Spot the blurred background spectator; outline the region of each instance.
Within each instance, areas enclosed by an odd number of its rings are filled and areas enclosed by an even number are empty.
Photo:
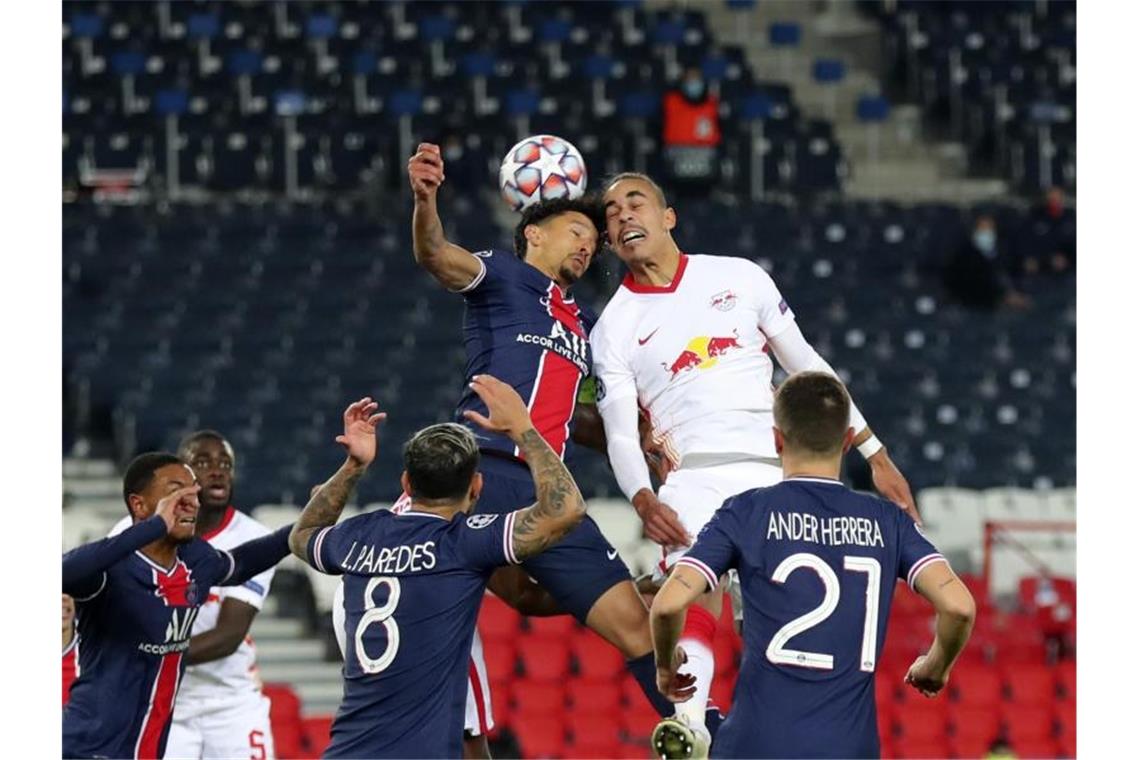
[[[717,163],[717,149],[721,142],[718,110],[720,101],[711,91],[699,68],[688,67],[675,88],[666,93],[663,103],[663,142],[668,173],[679,192],[686,194],[707,191],[718,178]]]
[[[964,305],[973,308],[990,310],[1002,307],[1021,309],[1029,308],[1030,302],[1026,296],[1015,288],[1009,270],[1008,258],[999,246],[997,225],[995,219],[989,215],[978,216],[968,238],[962,242],[950,259],[944,272],[944,282],[950,294]]]

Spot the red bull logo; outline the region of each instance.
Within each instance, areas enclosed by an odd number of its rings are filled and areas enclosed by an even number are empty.
[[[734,329],[734,335],[730,337],[715,337],[701,336],[691,339],[686,347],[672,363],[661,363],[673,378],[691,369],[708,369],[716,365],[721,357],[733,350],[744,348],[739,342],[738,335]]]

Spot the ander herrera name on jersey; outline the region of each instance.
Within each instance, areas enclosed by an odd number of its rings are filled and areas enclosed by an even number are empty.
[[[883,536],[877,520],[863,517],[836,516],[822,519],[812,514],[797,512],[784,512],[772,511],[769,515],[766,540],[795,541],[832,546],[851,545],[865,547],[885,547]]]
[[[404,574],[432,570],[437,566],[435,540],[413,545],[402,545],[394,547],[376,547],[370,544],[360,544],[355,540],[346,553],[345,558],[339,565],[345,573],[381,575]]]

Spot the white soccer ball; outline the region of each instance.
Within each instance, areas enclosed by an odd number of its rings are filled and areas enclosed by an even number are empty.
[[[507,153],[500,166],[499,182],[503,198],[512,209],[518,211],[540,201],[564,197],[572,199],[579,198],[584,194],[587,182],[587,174],[584,161],[578,149],[568,141],[554,135],[534,135],[526,138],[514,145]]]

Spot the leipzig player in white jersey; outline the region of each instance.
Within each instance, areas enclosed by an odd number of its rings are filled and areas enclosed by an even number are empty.
[[[212,587],[194,622],[187,658],[188,666],[179,689],[164,757],[182,760],[188,758],[252,758],[270,760],[275,756],[269,716],[269,699],[262,694],[254,645],[247,632],[268,594],[274,571],[273,567],[240,586]],[[179,446],[178,456],[191,466],[202,489],[199,493],[200,508],[195,534],[218,549],[227,550],[270,533],[268,529],[231,506],[235,458],[232,446],[219,432],[204,430],[189,434]],[[130,526],[129,516],[113,528],[112,535]]]
[[[779,483],[781,470],[772,437],[772,355],[788,373],[815,369],[835,374],[803,336],[788,305],[767,273],[751,261],[735,257],[682,254],[671,235],[678,220],[659,186],[644,174],[624,173],[610,180],[604,197],[609,244],[630,270],[590,334],[598,383],[598,408],[604,420],[609,458],[618,484],[645,524],[647,536],[664,546],[661,575],[683,556],[697,534],[727,498],[745,490]],[[678,705],[679,720],[665,719],[657,730],[682,731],[700,752],[711,739],[703,721],[714,669],[712,641],[724,594],[714,589],[689,610],[681,643],[688,656],[687,672],[695,677],[694,698]],[[868,459],[876,488],[918,519],[909,486],[854,404],[850,417],[857,448]],[[646,416],[671,472],[655,495],[638,434],[639,413]]]

